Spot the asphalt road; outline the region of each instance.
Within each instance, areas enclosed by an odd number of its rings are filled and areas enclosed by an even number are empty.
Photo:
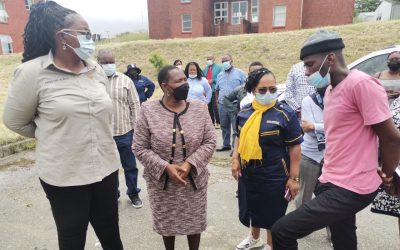
[[[24,250],[28,249],[39,250],[46,250],[58,249],[56,229],[51,213],[50,206],[39,183],[37,168],[33,167],[34,152],[25,152],[6,158],[0,159],[0,250],[7,249]],[[238,210],[237,201],[235,197],[236,183],[230,175],[230,170],[227,164],[228,153],[215,153],[212,163],[209,167],[211,174],[208,191],[208,229],[202,234],[201,249],[206,250],[224,250],[235,249],[235,245],[241,241],[248,233],[248,229],[241,225],[237,217]],[[151,216],[145,184],[143,179],[140,175],[139,184],[142,189],[141,196],[144,202],[143,208],[135,209],[130,205],[128,197],[124,196],[120,197],[120,228],[125,249],[130,250],[148,250],[163,249],[162,238],[153,232]],[[357,219],[359,246],[359,250],[400,250],[400,245],[397,218],[374,214],[368,208],[358,214]],[[326,237],[326,230],[320,230],[299,241],[299,249],[326,250],[331,249]],[[93,229],[89,228],[87,236],[86,249],[102,249],[95,247],[96,239]],[[188,249],[185,236],[177,236],[176,250],[184,250]],[[120,172],[121,193],[125,193],[124,175]],[[293,211],[294,205],[292,201],[288,209]],[[143,166],[139,166],[141,176]],[[265,241],[265,233],[263,237]]]

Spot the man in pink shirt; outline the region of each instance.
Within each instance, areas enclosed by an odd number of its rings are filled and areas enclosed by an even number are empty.
[[[337,250],[357,250],[356,221],[356,213],[366,207],[372,202],[383,179],[388,190],[392,184],[392,176],[399,161],[400,149],[400,135],[393,122],[389,109],[385,91],[378,81],[366,74],[357,70],[349,71],[344,61],[342,50],[345,46],[342,40],[337,33],[327,30],[321,30],[311,35],[308,39],[301,50],[300,58],[304,61],[306,75],[310,84],[317,88],[328,86],[325,95],[324,117],[326,140],[326,149],[323,169],[315,192],[317,197],[276,222],[272,228],[274,250],[286,250],[297,249],[297,240],[327,226],[331,229],[333,247]],[[378,138],[383,166],[381,176],[378,173]]]

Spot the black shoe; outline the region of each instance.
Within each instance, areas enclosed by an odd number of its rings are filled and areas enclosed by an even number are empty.
[[[228,151],[231,150],[231,147],[229,146],[230,147],[224,146],[215,150],[218,152],[224,151]]]
[[[135,208],[141,208],[143,205],[142,201],[139,196],[138,194],[134,195],[131,195],[129,198],[131,199],[132,205]]]

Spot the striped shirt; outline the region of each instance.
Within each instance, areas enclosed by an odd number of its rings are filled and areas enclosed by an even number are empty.
[[[110,95],[112,99],[113,105],[113,135],[116,136],[123,135],[132,130],[133,130],[140,106],[140,103],[138,94],[131,79],[125,75],[117,72],[109,78],[110,82]]]
[[[286,102],[292,109],[296,111],[300,111],[302,100],[306,97],[316,92],[316,88],[308,84],[307,79],[305,75],[305,68],[303,62],[298,62],[300,63],[294,64],[288,74],[287,79],[285,93],[284,92]]]

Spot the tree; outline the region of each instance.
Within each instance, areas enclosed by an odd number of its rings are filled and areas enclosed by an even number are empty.
[[[149,62],[150,60],[150,62],[158,71],[163,67],[166,65],[167,65],[167,63],[163,57],[157,53],[153,53],[150,57]]]
[[[381,0],[355,0],[355,11],[357,14],[363,12],[374,12],[380,4],[383,1]]]

